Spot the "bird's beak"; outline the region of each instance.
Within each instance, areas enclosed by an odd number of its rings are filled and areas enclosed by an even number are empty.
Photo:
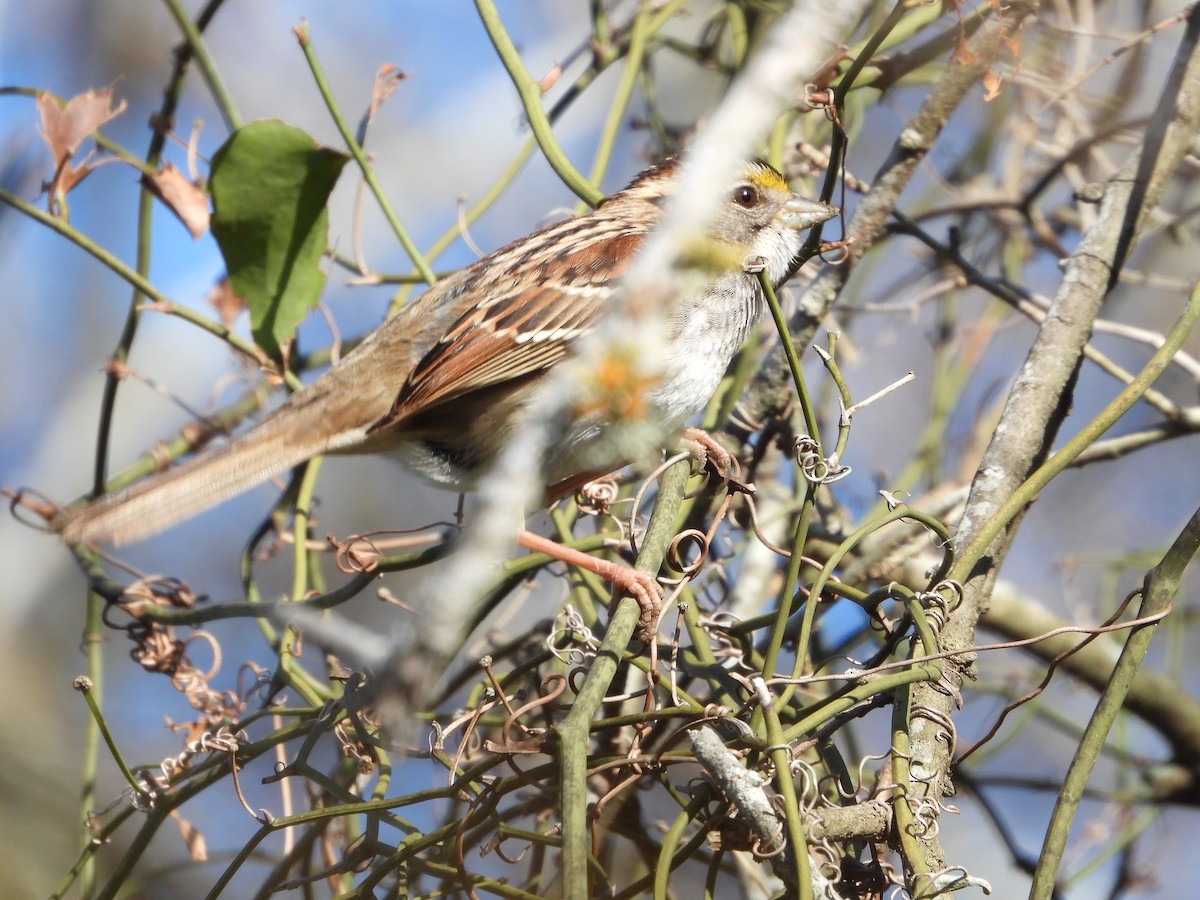
[[[808,229],[831,219],[839,214],[839,209],[823,203],[796,196],[786,202],[779,216],[780,221],[786,226],[799,230]]]

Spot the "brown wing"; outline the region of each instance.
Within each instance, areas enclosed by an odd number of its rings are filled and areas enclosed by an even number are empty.
[[[469,393],[544,372],[568,354],[571,343],[591,328],[605,309],[614,288],[613,282],[624,270],[643,235],[599,231],[598,240],[569,244],[570,251],[550,258],[548,250],[521,253],[510,267],[503,265],[503,250],[465,287],[464,293],[480,296],[413,368],[389,414],[370,428],[375,431],[396,426],[418,414]],[[542,274],[535,285],[522,275],[535,268]],[[570,238],[575,223],[564,223],[558,237]],[[561,245],[556,241],[546,241],[542,248]]]

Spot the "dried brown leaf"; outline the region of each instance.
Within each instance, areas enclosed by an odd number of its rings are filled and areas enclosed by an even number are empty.
[[[194,239],[198,239],[209,229],[210,209],[208,195],[199,187],[190,181],[177,169],[171,163],[167,163],[159,172],[152,176],[143,174],[141,182],[180,219]]]
[[[1001,77],[989,70],[982,77],[982,81],[984,88],[984,93],[983,98],[984,102],[989,102],[995,99],[999,95],[1000,91]]]
[[[47,93],[38,94],[37,105],[41,118],[42,136],[54,157],[56,170],[76,153],[79,147],[88,135],[125,110],[127,105],[123,99],[115,109],[112,105],[112,86],[99,90],[90,90],[72,97],[61,108],[56,99]]]
[[[44,185],[44,189],[54,188],[52,195],[65,195],[86,178],[94,169],[98,163],[93,160],[93,156],[91,154],[77,165],[69,161],[64,161],[55,180],[52,185]]]
[[[970,49],[962,11],[958,0],[952,0],[947,5],[954,10],[957,20],[957,34],[956,45],[950,59],[950,64],[971,64],[979,61],[979,56]]]
[[[407,74],[394,65],[389,63],[381,66],[376,74],[368,115],[368,119],[373,118],[383,104],[395,91],[400,82],[406,78]]]
[[[204,862],[208,861],[206,842],[202,834],[192,825],[179,814],[177,810],[173,810],[169,815],[176,821],[189,852],[190,857],[193,862]]]
[[[80,163],[74,164],[70,161],[86,138],[107,121],[124,111],[127,105],[123,99],[115,109],[112,105],[112,86],[98,91],[90,91],[74,96],[63,106],[49,93],[39,93],[36,103],[41,119],[41,134],[54,158],[54,172],[50,181],[42,185],[48,195],[50,212],[55,213],[62,198],[85,178],[98,164],[90,155]]]
[[[246,307],[245,300],[234,293],[228,276],[222,276],[207,295],[207,301],[217,312],[224,327],[228,329],[232,328],[236,319]]]
[[[953,64],[969,65],[979,61],[980,57],[971,49],[965,32],[960,24],[959,31],[956,42],[956,46],[950,61]]]

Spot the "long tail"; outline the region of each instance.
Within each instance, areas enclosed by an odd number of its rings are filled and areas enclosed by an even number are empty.
[[[275,415],[227,445],[207,452],[177,467],[147,478],[118,493],[105,496],[87,506],[65,512],[54,524],[68,544],[123,544],[154,534],[252,487],[327,450],[331,441],[323,428],[297,428],[296,417]]]

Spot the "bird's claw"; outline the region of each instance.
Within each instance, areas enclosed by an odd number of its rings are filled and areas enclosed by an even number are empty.
[[[640,610],[637,632],[637,637],[648,644],[655,639],[663,610],[664,594],[662,587],[651,573],[632,568],[626,567],[619,577],[613,580],[614,585],[619,591],[614,595],[619,598],[622,589],[636,601]]]
[[[698,459],[710,466],[716,475],[732,491],[754,495],[756,489],[753,484],[742,480],[740,476],[740,465],[737,458],[706,432],[697,428],[688,428],[684,430],[683,440],[684,446]]]

